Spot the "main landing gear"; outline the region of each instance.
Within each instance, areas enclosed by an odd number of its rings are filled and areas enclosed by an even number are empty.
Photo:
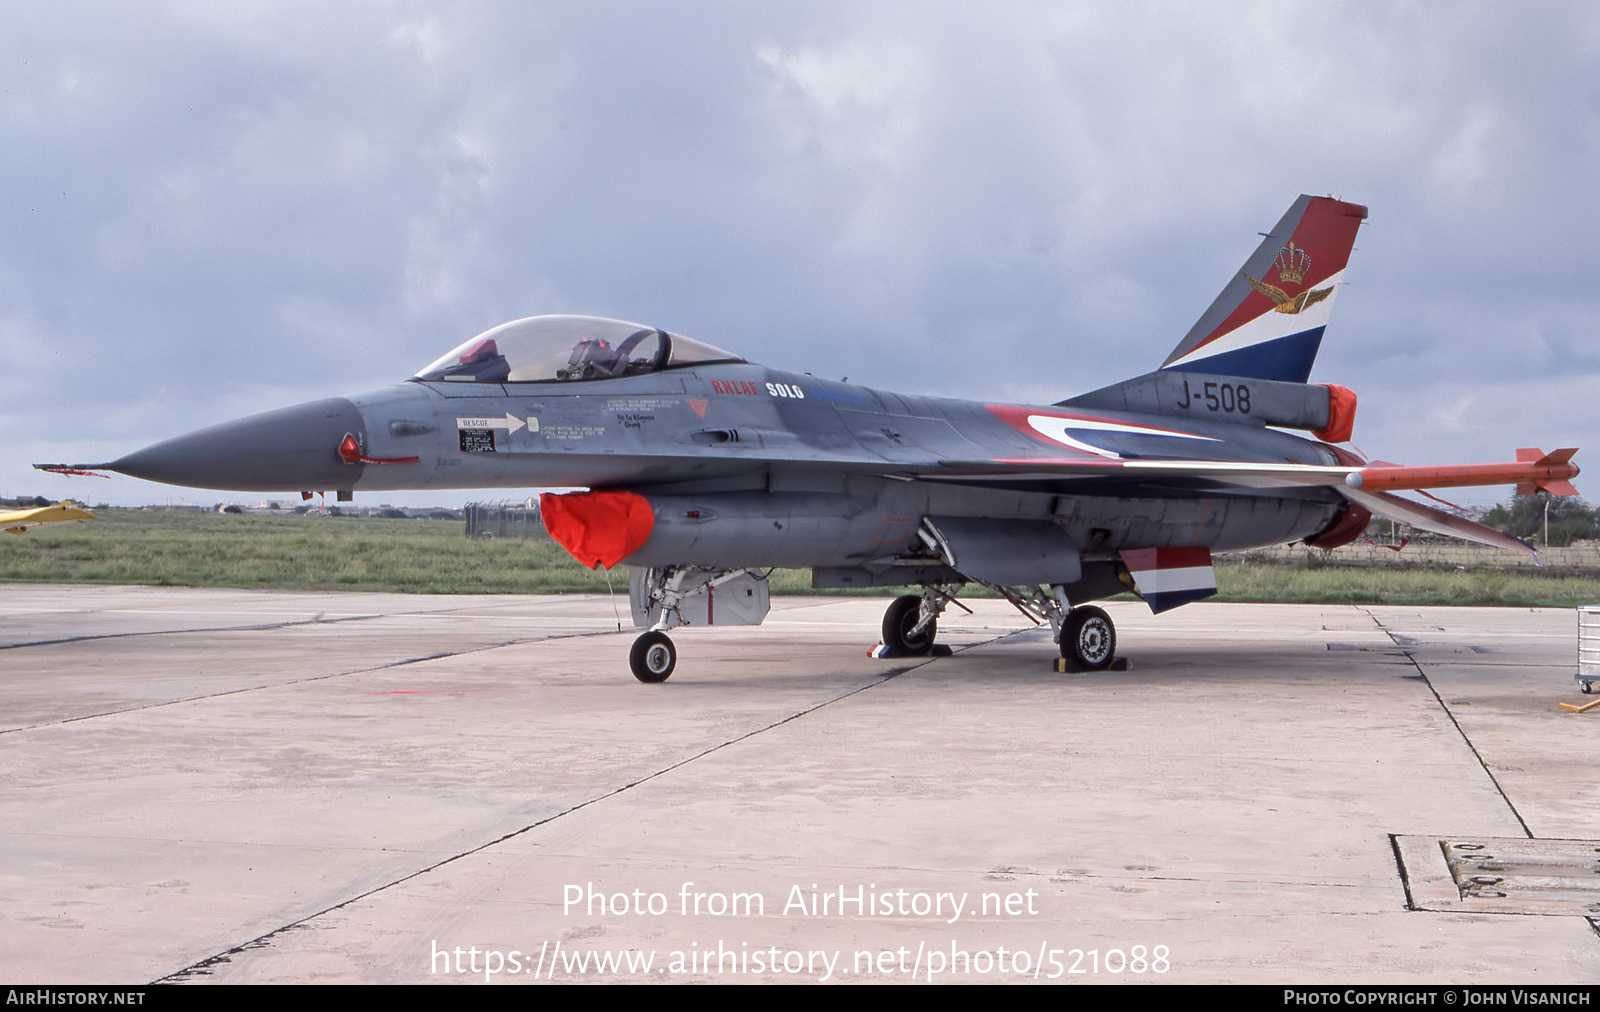
[[[1063,671],[1126,670],[1127,662],[1115,656],[1116,634],[1112,620],[1104,610],[1090,606],[1071,607],[1062,588],[1010,588],[984,584],[999,593],[1030,618],[1039,623],[1049,623],[1060,650]],[[962,607],[949,590],[934,586],[925,586],[921,595],[905,595],[894,600],[885,612],[882,628],[882,651],[877,657],[914,657],[936,652],[937,618],[950,603]]]
[[[954,604],[966,610],[955,598],[953,593],[937,586],[925,586],[921,595],[905,595],[894,600],[886,611],[882,625],[882,647],[873,656],[886,657],[908,657],[949,654],[949,647],[934,644],[937,636],[937,619],[947,605]]]
[[[630,572],[630,600],[636,624],[655,626],[636,638],[628,655],[631,672],[641,683],[664,683],[672,674],[677,663],[677,647],[664,631],[681,625],[758,624],[769,610],[765,576],[749,570],[641,569]],[[1057,671],[1127,670],[1127,661],[1116,657],[1116,630],[1107,612],[1092,606],[1072,607],[1063,585],[1011,587],[980,583],[999,594],[1037,623],[1048,623],[1062,654]],[[894,600],[883,615],[882,646],[875,657],[916,657],[949,653],[949,647],[936,644],[939,615],[951,604],[968,611],[954,596],[961,584],[922,585],[920,594],[908,594]]]
[[[1087,606],[1074,609],[1069,612],[1060,632],[1060,650],[1062,658],[1071,667],[1086,671],[1102,670],[1112,666],[1115,659],[1116,636],[1113,623],[1107,613],[1097,607]]]
[[[937,634],[937,612],[924,616],[922,606],[924,598],[913,595],[907,595],[895,599],[886,611],[882,625],[882,643],[891,656],[923,656],[930,652]]]

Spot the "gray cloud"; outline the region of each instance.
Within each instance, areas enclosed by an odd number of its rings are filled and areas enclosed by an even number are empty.
[[[0,48],[0,354],[0,415],[15,437],[0,464],[0,494],[207,498],[121,479],[89,483],[31,473],[31,460],[101,459],[244,412],[395,381],[470,334],[506,319],[541,312],[583,312],[645,320],[737,350],[754,360],[890,387],[956,396],[1054,400],[1155,366],[1298,192],[1329,192],[1372,207],[1314,378],[1353,386],[1364,398],[1355,443],[1386,460],[1502,460],[1516,445],[1600,445],[1588,406],[1600,389],[1599,304],[1587,280],[1600,130],[1595,61],[1600,21],[1585,5],[1547,5],[1536,19],[1493,5],[764,4],[701,4],[309,5],[11,6]]]

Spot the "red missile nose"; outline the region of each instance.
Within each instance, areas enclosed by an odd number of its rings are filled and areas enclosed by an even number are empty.
[[[359,462],[361,458],[361,449],[353,434],[346,433],[338,448],[339,455],[346,465],[353,465]]]

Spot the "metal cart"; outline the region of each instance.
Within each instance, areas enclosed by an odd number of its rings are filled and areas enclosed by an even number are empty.
[[[1578,636],[1578,670],[1575,676],[1583,693],[1594,693],[1600,690],[1600,606],[1582,606],[1577,609],[1579,625]]]

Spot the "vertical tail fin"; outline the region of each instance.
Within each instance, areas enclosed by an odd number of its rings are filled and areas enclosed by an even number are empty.
[[[1301,196],[1162,365],[1163,369],[1300,383],[1308,380],[1358,228],[1367,215],[1367,208],[1326,197]]]

